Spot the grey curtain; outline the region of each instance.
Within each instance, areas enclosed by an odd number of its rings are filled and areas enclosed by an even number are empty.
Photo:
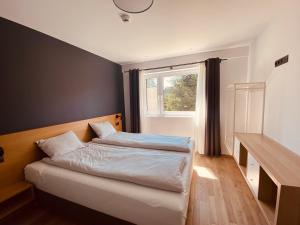
[[[140,110],[139,91],[139,70],[137,69],[132,69],[134,70],[129,70],[129,78],[130,86],[129,84],[130,90],[130,110],[131,128],[131,132],[134,133],[140,133]]]
[[[221,60],[218,58],[212,58],[205,61],[206,71],[206,82],[205,86],[206,90],[205,89],[206,107],[207,105],[206,111],[205,134],[205,144],[204,142],[205,150],[205,154],[211,156],[217,156],[221,155],[220,132],[220,64]]]

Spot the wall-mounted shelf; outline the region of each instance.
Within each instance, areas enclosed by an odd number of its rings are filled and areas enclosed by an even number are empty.
[[[29,183],[25,182],[19,182],[0,189],[0,220],[7,216],[26,205],[31,202],[34,198],[33,185]]]
[[[292,152],[273,140],[261,134],[239,133],[235,133],[234,158],[238,165],[253,194],[269,225],[300,225],[300,156]]]

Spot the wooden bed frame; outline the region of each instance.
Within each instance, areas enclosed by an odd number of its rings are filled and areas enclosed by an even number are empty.
[[[47,138],[58,135],[71,130],[75,132],[79,139],[85,142],[89,141],[95,136],[92,130],[89,126],[89,123],[93,123],[103,121],[107,121],[111,122],[114,127],[119,131],[123,130],[122,129],[121,113],[106,116],[98,117],[84,120],[57,125],[41,128],[19,132],[0,136],[0,145],[4,150],[4,162],[0,164],[0,189],[14,184],[20,182],[24,180],[24,167],[28,164],[34,161],[40,160],[44,155],[41,150],[39,150],[35,143],[35,141],[45,138]]]

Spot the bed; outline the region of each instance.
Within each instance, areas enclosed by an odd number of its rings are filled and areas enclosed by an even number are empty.
[[[171,151],[186,152],[191,152],[193,149],[193,140],[189,137],[171,136],[154,134],[136,133],[120,132],[116,132],[101,138],[95,138],[91,141],[95,142],[93,143],[104,144],[122,146],[139,148],[154,149]]]
[[[171,151],[147,150],[144,151],[151,151],[168,152],[168,154],[177,154],[186,156],[187,162],[183,172],[183,176],[185,186],[183,192],[168,191],[124,181],[90,175],[83,173],[59,167],[49,164],[44,161],[37,161],[26,166],[25,171],[25,178],[32,183],[39,189],[45,192],[95,210],[127,221],[135,224],[148,225],[158,224],[171,225],[184,225],[186,220],[192,171],[193,152],[186,153],[180,152],[169,153]],[[71,190],[65,187],[73,187]],[[127,146],[122,148],[130,149]]]

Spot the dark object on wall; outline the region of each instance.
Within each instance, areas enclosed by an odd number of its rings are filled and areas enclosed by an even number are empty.
[[[1,99],[0,104],[0,134],[3,134],[79,120],[122,112],[124,114],[123,81],[121,66],[108,60],[66,43],[16,23],[0,18],[0,81],[1,85],[0,92]]]
[[[289,59],[289,55],[287,55],[275,61],[275,67],[281,66],[283,64],[287,63]]]
[[[221,155],[220,134],[220,64],[221,60],[218,58],[212,58],[205,61],[206,68],[206,83],[205,87],[206,97],[206,107],[207,105],[206,111],[205,134],[205,154],[211,156],[217,156]]]
[[[131,128],[131,132],[134,133],[140,133],[140,113],[139,94],[139,71],[138,69],[134,69],[129,71],[129,80],[130,86],[129,84],[130,92],[130,110]]]
[[[0,163],[4,162],[4,150],[1,146],[0,149]]]
[[[116,119],[115,125],[118,126],[119,126],[120,120],[122,122],[122,116],[121,116],[118,114],[117,113],[115,117]],[[124,127],[123,130],[125,130]],[[123,125],[124,124],[122,124],[122,125]]]

